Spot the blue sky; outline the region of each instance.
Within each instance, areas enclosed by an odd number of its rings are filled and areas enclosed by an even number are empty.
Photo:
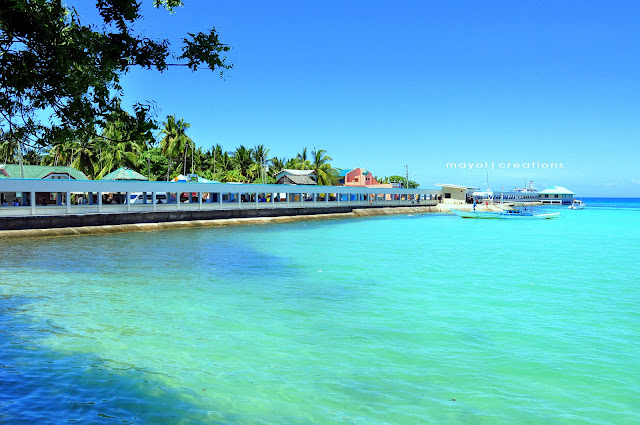
[[[228,59],[235,65],[222,80],[217,72],[200,71],[195,74],[176,67],[164,73],[136,70],[123,78],[127,102],[155,100],[161,118],[173,113],[191,123],[189,134],[199,146],[208,147],[219,142],[227,150],[264,143],[272,155],[292,157],[304,147],[325,149],[339,168],[366,167],[378,176],[403,174],[406,163],[411,177],[427,189],[440,182],[486,187],[487,169],[447,168],[447,163],[495,163],[488,171],[492,189],[520,187],[531,178],[540,190],[552,185],[565,186],[584,196],[640,196],[640,32],[636,21],[640,13],[640,2],[630,1],[309,1],[188,1],[173,14],[152,9],[150,0],[143,0],[145,18],[136,27],[150,37],[167,38],[176,43],[186,33],[216,27],[232,49]],[[563,168],[499,168],[499,164],[562,163]]]

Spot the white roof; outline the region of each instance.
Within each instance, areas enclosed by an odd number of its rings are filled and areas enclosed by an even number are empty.
[[[315,174],[315,170],[308,170],[288,169],[283,169],[277,174],[284,173],[282,172],[292,175],[307,176],[311,174]]]
[[[545,194],[567,194],[574,195],[575,193],[563,187],[559,186],[552,186],[538,193]]]
[[[438,186],[456,189],[465,189],[463,190],[472,189],[478,189],[474,187],[463,186],[450,184],[443,184],[439,183],[434,185]]]

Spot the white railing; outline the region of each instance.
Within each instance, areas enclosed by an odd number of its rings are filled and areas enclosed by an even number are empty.
[[[0,197],[6,201],[6,206],[0,206],[0,217],[81,215],[86,214],[119,214],[123,213],[219,210],[296,208],[375,207],[434,205],[442,194],[441,190],[329,186],[266,185],[258,184],[204,183],[125,181],[30,179],[0,179]],[[162,194],[164,201],[155,204],[150,201],[156,198],[156,194]],[[145,193],[131,204],[132,194]],[[13,201],[18,201],[21,206],[12,206]],[[149,202],[145,202],[146,194],[150,194]],[[184,202],[175,202],[180,198]]]

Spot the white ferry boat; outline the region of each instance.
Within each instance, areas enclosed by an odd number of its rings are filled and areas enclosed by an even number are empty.
[[[584,208],[586,205],[582,200],[574,199],[568,209],[578,210],[580,209],[584,209]]]

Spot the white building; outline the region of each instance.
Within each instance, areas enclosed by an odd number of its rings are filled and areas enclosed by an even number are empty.
[[[575,193],[563,187],[557,186],[552,186],[544,190],[539,193],[540,197],[540,201],[544,204],[571,204],[573,200]]]
[[[464,186],[448,184],[435,184],[442,188],[442,203],[464,204],[470,200],[473,191],[477,189],[473,187]]]

